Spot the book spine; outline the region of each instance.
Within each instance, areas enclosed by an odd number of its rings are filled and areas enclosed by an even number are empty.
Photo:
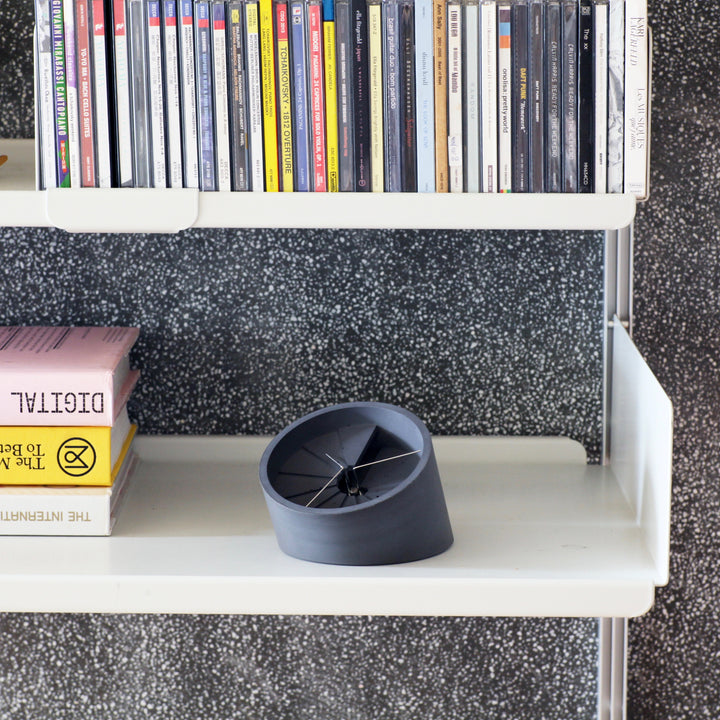
[[[463,192],[464,175],[463,166],[463,73],[462,50],[462,7],[459,0],[452,0],[447,4],[448,54],[447,76],[448,80],[448,148],[449,188],[450,192]]]
[[[68,126],[67,89],[66,80],[63,0],[51,0],[52,53],[53,57],[55,133],[56,165],[56,187],[70,187],[71,179],[71,173]]]
[[[545,98],[545,5],[544,0],[531,0],[529,7],[529,69],[528,73],[529,113],[529,180],[528,191],[532,193],[544,193],[545,161],[545,110],[544,106]]]
[[[355,133],[353,142],[355,158],[355,190],[362,192],[372,191],[371,175],[371,140],[370,95],[371,90],[369,60],[368,8],[366,0],[351,0],[352,36],[352,80]]]
[[[163,51],[164,55],[167,139],[167,155],[168,183],[171,188],[179,188],[183,186],[182,149],[180,83],[178,48],[178,29],[176,0],[163,0]]]
[[[147,0],[147,71],[148,79],[151,139],[152,161],[152,176],[151,185],[156,188],[167,188],[165,120],[165,101],[162,71],[163,67],[161,9],[160,0]]]
[[[399,6],[397,0],[381,0],[382,20],[383,52],[382,85],[384,89],[383,99],[384,135],[384,189],[388,192],[402,192],[401,150],[400,68],[399,23]]]
[[[383,68],[382,51],[383,43],[382,16],[380,0],[370,0],[368,4],[368,26],[370,117],[371,188],[373,192],[384,192],[384,144],[383,121]]]
[[[131,80],[131,112],[133,144],[133,174],[135,187],[152,187],[152,157],[150,118],[148,66],[147,55],[147,31],[146,4],[141,0],[130,0],[128,8],[129,24],[129,49]]]
[[[512,98],[513,141],[512,148],[513,168],[512,172],[513,192],[528,192],[529,180],[529,155],[530,149],[529,126],[530,119],[529,110],[528,76],[529,56],[529,9],[525,0],[517,0],[512,8],[512,51],[513,55]]]
[[[498,113],[497,52],[497,12],[494,0],[485,0],[480,7],[481,21],[481,122],[482,134],[481,141],[482,163],[482,191],[493,193],[498,191]]]
[[[610,0],[608,8],[608,94],[607,169],[607,187],[609,193],[622,193],[624,188],[624,107],[625,69],[625,0]]]
[[[478,0],[464,0],[463,12],[464,43],[464,165],[464,187],[467,192],[476,193],[480,191],[480,45],[479,33],[480,27]]]
[[[245,44],[243,20],[243,3],[234,1],[227,4],[228,32],[228,72],[230,87],[229,105],[230,119],[231,170],[232,186],[233,191],[247,191],[251,189],[248,175],[249,147],[247,108],[247,85],[245,65]]]
[[[292,86],[292,95],[295,148],[295,170],[296,190],[302,192],[308,192],[312,190],[311,179],[311,140],[309,124],[309,101],[308,97],[309,79],[307,63],[307,33],[304,4],[303,0],[294,0],[290,5],[291,22]]]
[[[260,50],[263,114],[263,124],[265,167],[265,191],[270,192],[279,192],[280,186],[278,152],[275,64],[273,16],[272,0],[259,0],[258,6],[259,16]]]
[[[417,120],[416,126],[417,166],[417,188],[419,192],[435,193],[435,136],[434,113],[434,76],[433,53],[433,0],[415,0],[415,22],[416,70],[415,81]]]
[[[647,0],[627,0],[625,7],[625,101],[624,124],[624,192],[633,194],[643,199],[647,194],[648,104],[648,51]]]
[[[548,0],[546,11],[546,91],[547,95],[546,106],[546,149],[545,156],[546,160],[545,187],[545,192],[562,192],[562,65],[561,56],[562,34],[562,13],[559,0]]]
[[[433,0],[433,39],[434,61],[434,94],[435,116],[435,191],[439,193],[449,192],[449,169],[448,165],[447,124],[448,97],[447,86],[447,17],[446,0]]]
[[[225,4],[224,0],[213,0],[211,7],[212,22],[211,27],[211,39],[213,58],[213,113],[215,121],[215,142],[217,185],[219,191],[229,192],[231,188],[231,172],[230,139],[227,72],[227,52]]]
[[[322,0],[324,63],[325,97],[325,117],[327,172],[327,191],[332,192],[339,192],[339,155],[337,78],[336,55],[336,27],[333,0]]]
[[[607,192],[607,147],[608,125],[608,5],[607,0],[594,2],[594,47],[595,51],[594,66],[595,103],[594,115],[594,192],[603,194]]]
[[[82,187],[96,187],[95,157],[95,138],[93,97],[91,77],[91,40],[89,10],[89,0],[77,0],[75,5],[76,15],[76,30],[77,50],[78,92],[80,143],[80,179]]]
[[[577,63],[578,53],[578,0],[563,0],[562,9],[562,115],[563,137],[563,192],[578,192],[578,159],[577,120],[578,98]]]
[[[98,187],[107,188],[112,185],[112,174],[110,122],[111,115],[109,103],[110,93],[110,88],[108,80],[108,61],[105,5],[103,0],[92,0],[91,9],[92,44],[91,76],[92,90],[94,101],[94,114],[96,166],[96,178]]]
[[[594,114],[595,96],[594,77],[593,12],[592,0],[580,0],[579,6],[578,29],[578,192],[593,192],[594,168]]]
[[[36,0],[35,5],[37,60],[37,101],[39,116],[39,133],[40,165],[41,171],[39,189],[56,187],[55,124],[54,97],[53,57],[50,16],[50,0]]]
[[[290,56],[288,18],[288,3],[284,0],[275,0],[275,32],[278,124],[280,164],[281,188],[283,192],[292,192],[294,188],[294,172],[291,88]]]
[[[256,0],[249,0],[245,5],[247,60],[246,66],[248,71],[248,108],[251,160],[251,187],[254,192],[263,192],[265,185],[264,154],[264,144],[262,121],[263,114],[262,99],[262,85],[260,67],[259,4]]]
[[[117,182],[120,187],[132,187],[134,183],[133,164],[133,148],[129,60],[130,54],[127,31],[128,17],[128,8],[126,8],[126,0],[112,0],[113,54],[115,105],[116,148],[117,166]]]
[[[498,137],[499,192],[503,193],[512,191],[512,61],[511,31],[512,9],[510,3],[498,4],[498,106],[499,120]]]
[[[336,56],[336,62],[338,93],[338,136],[339,190],[346,192],[355,190],[354,131],[352,75],[351,29],[352,25],[349,0],[338,0],[335,4]]]
[[[195,37],[198,126],[200,189],[206,191],[216,191],[217,187],[215,148],[215,126],[213,114],[213,89],[212,52],[210,28],[210,10],[209,3],[205,0],[196,0],[195,5]]]
[[[63,11],[66,84],[67,116],[68,135],[69,139],[68,146],[70,155],[71,179],[70,187],[82,187],[82,167],[78,86],[78,66],[76,38],[75,0],[63,0]]]
[[[313,188],[314,192],[327,192],[327,161],[325,139],[325,107],[323,65],[323,45],[322,8],[319,0],[309,0],[307,4],[310,89],[310,120],[312,148]]]
[[[179,15],[180,19],[179,40],[179,53],[181,69],[182,142],[183,148],[183,174],[184,186],[188,188],[199,188],[198,134],[197,95],[195,68],[196,64],[194,40],[194,29],[193,6],[192,0],[179,0]]]
[[[401,86],[401,118],[402,140],[401,150],[402,188],[403,192],[417,192],[418,188],[417,177],[417,109],[415,95],[415,33],[414,0],[400,0],[400,18]]]

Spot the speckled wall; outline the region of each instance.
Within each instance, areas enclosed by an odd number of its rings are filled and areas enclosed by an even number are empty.
[[[399,402],[419,413],[435,432],[569,434],[598,457],[602,239],[594,234],[279,232],[190,232],[171,237],[68,236],[59,231],[0,230],[0,322],[139,323],[144,331],[135,356],[145,375],[131,408],[144,432],[273,432],[302,412],[338,400],[366,398]],[[515,718],[582,719],[596,717],[597,624],[595,620],[87,616],[19,615],[0,615],[0,718],[309,718]],[[719,513],[718,281],[720,277],[717,220],[718,109],[706,78],[717,77],[720,42],[712,8],[650,0],[656,42],[652,200],[640,211],[636,227],[636,341],[676,404],[675,481],[670,585],[657,593],[657,608],[631,624],[628,716],[642,720],[720,717]],[[0,137],[29,135],[32,128],[29,0],[2,0],[0,7]]]

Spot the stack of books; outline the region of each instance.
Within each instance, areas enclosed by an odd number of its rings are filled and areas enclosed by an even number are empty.
[[[623,192],[646,196],[649,130],[649,37],[646,0],[36,0],[38,187],[111,187],[198,188],[205,191],[364,192]]]
[[[128,418],[127,401],[138,380],[139,371],[130,369],[129,353],[139,334],[138,328],[106,327],[0,327],[0,535],[110,535],[121,503],[126,493],[136,461],[132,443],[137,428]]]

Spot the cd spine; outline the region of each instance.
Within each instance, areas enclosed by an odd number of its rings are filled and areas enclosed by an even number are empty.
[[[78,86],[80,129],[80,146],[81,156],[80,177],[82,187],[93,187],[97,186],[95,148],[94,95],[92,88],[91,57],[90,7],[88,0],[76,0],[76,28],[78,71]]]
[[[197,88],[195,70],[196,63],[194,41],[194,17],[192,0],[179,0],[178,14],[180,19],[179,38],[179,51],[181,82],[182,121],[183,177],[185,187],[192,188],[199,188],[198,141],[197,97]]]
[[[219,191],[227,192],[231,190],[231,169],[227,69],[227,50],[225,4],[224,0],[213,0],[211,7],[212,24],[211,29],[211,39],[213,58],[213,94],[215,129],[215,144],[217,187]]]
[[[165,118],[164,93],[162,71],[163,64],[162,43],[161,14],[160,0],[147,0],[147,66],[150,118],[152,161],[152,186],[158,188],[165,188],[167,184],[165,134]]]
[[[115,101],[116,152],[117,164],[117,184],[121,187],[131,187],[135,184],[133,139],[130,56],[130,44],[128,40],[129,8],[127,4],[130,0],[112,0],[113,54]]]
[[[131,103],[133,146],[133,173],[136,187],[151,187],[152,181],[150,123],[148,98],[149,92],[147,74],[147,51],[145,9],[143,0],[130,0],[129,5],[130,68],[131,76]]]
[[[530,114],[529,123],[529,180],[528,191],[532,193],[544,193],[545,117],[544,103],[545,97],[545,54],[544,50],[545,34],[545,5],[544,0],[531,0],[529,7],[529,70],[528,78],[529,110]]]
[[[292,0],[290,7],[291,24],[292,90],[295,155],[295,172],[296,190],[302,192],[308,192],[312,190],[311,177],[311,147],[309,123],[309,110],[308,97],[309,79],[307,63],[307,33],[304,4],[303,0]]]
[[[624,162],[624,191],[643,199],[647,193],[648,106],[648,62],[647,0],[627,0],[625,8],[625,42],[626,48],[625,75]]]
[[[251,185],[253,192],[263,192],[265,184],[264,155],[262,88],[260,63],[259,10],[257,0],[245,0],[245,11],[246,45],[247,59],[246,66],[248,73],[248,114],[250,139]]]
[[[482,136],[481,140],[482,166],[482,191],[492,193],[498,192],[498,120],[497,45],[497,12],[494,0],[485,0],[480,7],[481,23],[481,120]]]
[[[50,0],[35,0],[37,62],[37,101],[39,116],[39,134],[40,164],[39,189],[56,187],[55,123],[53,57],[50,16]]]
[[[578,186],[577,99],[578,17],[578,5],[577,0],[563,0],[562,11],[562,91],[563,157],[563,191],[568,192],[578,192]]]
[[[313,190],[317,192],[327,192],[327,162],[325,140],[325,108],[323,66],[323,46],[322,9],[319,0],[310,0],[307,5],[310,90],[310,119],[312,148]]]
[[[163,45],[165,77],[167,139],[167,153],[168,183],[171,188],[179,188],[183,186],[180,92],[178,53],[177,12],[176,0],[163,0]]]
[[[433,0],[433,34],[434,68],[435,142],[435,191],[439,193],[448,192],[449,188],[448,168],[447,121],[448,102],[447,81],[447,17],[446,0]]]
[[[368,39],[369,57],[370,131],[371,181],[371,188],[373,192],[384,192],[384,151],[383,114],[383,73],[382,48],[383,44],[382,33],[382,11],[380,0],[368,0]]]
[[[401,154],[400,156],[401,143],[400,82],[399,47],[399,6],[397,0],[382,0],[382,32],[384,41],[383,50],[383,79],[382,84],[384,88],[383,104],[384,118],[384,187],[387,192],[402,192]]]
[[[594,15],[594,81],[595,85],[594,98],[595,102],[594,111],[594,192],[603,194],[607,192],[607,145],[608,123],[608,0],[596,1],[593,7]]]
[[[529,110],[528,77],[529,53],[529,15],[527,2],[523,0],[516,0],[512,8],[512,42],[513,64],[512,87],[513,148],[512,152],[513,162],[512,178],[513,184],[513,192],[527,192],[529,183],[529,155],[530,149],[529,126],[530,121]]]
[[[464,180],[463,161],[463,73],[462,50],[462,7],[459,0],[451,0],[447,7],[448,51],[448,160],[449,172],[449,192],[462,192]]]
[[[477,0],[465,0],[463,5],[464,85],[464,187],[467,192],[476,193],[480,191],[480,57],[479,32],[480,28],[479,13],[479,6]]]
[[[199,150],[199,171],[200,189],[206,191],[217,191],[214,132],[212,77],[212,53],[210,31],[210,9],[208,0],[195,0],[195,31],[198,122],[199,130],[198,134]]]
[[[261,74],[263,109],[263,129],[265,154],[265,189],[269,192],[279,192],[280,186],[278,155],[276,93],[275,62],[272,0],[259,0],[258,6],[259,14],[260,49]]]
[[[63,0],[63,13],[65,60],[66,92],[69,162],[72,171],[70,177],[70,187],[82,187],[82,162],[78,84],[78,68],[76,39],[75,0]]]
[[[545,130],[546,134],[545,151],[546,164],[545,177],[545,192],[562,192],[562,62],[561,58],[562,38],[562,13],[559,0],[549,0],[546,7],[546,123]]]
[[[67,94],[65,68],[63,5],[62,0],[51,0],[51,16],[54,92],[55,139],[56,163],[56,181],[57,187],[70,187],[71,175],[69,148],[67,101]]]
[[[415,83],[415,31],[414,0],[400,0],[400,25],[401,79],[400,90],[402,142],[401,146],[402,190],[406,192],[417,192],[418,188],[417,177],[417,113]]]
[[[355,133],[353,142],[355,159],[355,191],[368,192],[372,189],[371,174],[370,84],[368,14],[367,0],[351,0],[352,34],[352,80]]]
[[[508,3],[498,4],[498,106],[499,120],[498,137],[499,191],[504,193],[512,191],[512,60],[511,32],[512,6]]]
[[[109,102],[110,96],[110,90],[108,80],[108,61],[105,5],[103,0],[93,0],[90,6],[91,16],[92,39],[91,78],[94,106],[96,170],[96,182],[98,187],[107,188],[112,185],[112,171],[110,127],[111,127]]]
[[[419,192],[431,193],[435,191],[435,137],[434,114],[434,79],[433,56],[433,0],[415,0],[415,45],[416,49],[415,66],[415,80],[417,123],[416,143],[417,149],[417,188]]]
[[[338,87],[338,139],[339,191],[355,191],[354,130],[352,74],[351,29],[352,25],[349,0],[336,0],[335,5],[336,56],[337,83]]]
[[[276,62],[277,92],[278,123],[280,158],[281,188],[283,192],[291,192],[294,188],[293,129],[292,124],[291,75],[288,18],[288,3],[284,0],[275,0]]]
[[[608,96],[607,187],[609,193],[622,193],[624,176],[624,121],[625,67],[625,0],[610,0],[608,8]]]
[[[232,190],[237,191],[250,191],[248,172],[249,151],[248,144],[247,95],[245,60],[245,48],[243,14],[243,6],[241,2],[232,1],[227,4],[228,36],[228,74],[230,86],[229,97],[231,162],[232,166],[231,170]]]
[[[322,0],[324,63],[325,97],[325,122],[326,144],[327,180],[327,191],[332,192],[339,192],[339,160],[337,78],[336,55],[336,27],[333,0]]]
[[[595,50],[593,44],[594,33],[593,28],[593,11],[592,0],[580,0],[579,7],[578,32],[578,192],[593,193],[594,167],[594,97],[595,93],[594,82],[594,58]]]

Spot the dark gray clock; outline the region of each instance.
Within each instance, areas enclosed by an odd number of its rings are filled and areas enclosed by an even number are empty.
[[[297,420],[275,437],[263,454],[260,465],[260,479],[279,545],[283,551],[294,557],[318,562],[351,565],[371,565],[406,562],[429,557],[445,551],[452,543],[453,537],[430,435],[423,423],[409,411],[392,405],[368,402],[337,405],[314,412]]]

